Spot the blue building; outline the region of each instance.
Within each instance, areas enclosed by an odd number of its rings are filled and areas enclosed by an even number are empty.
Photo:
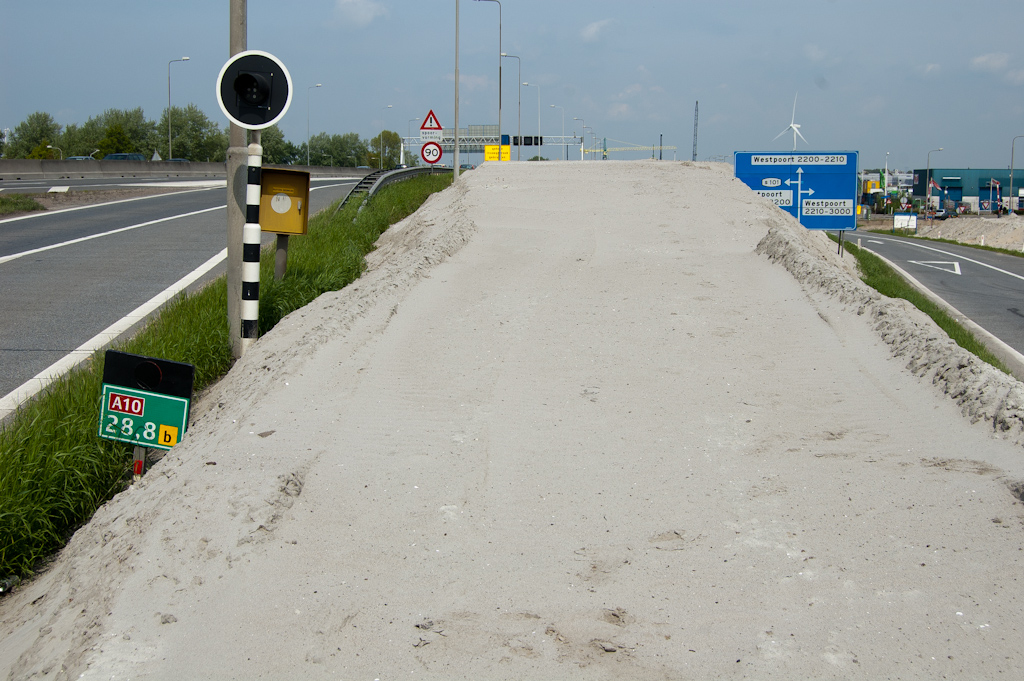
[[[929,177],[927,169],[914,169],[913,174],[913,199],[924,201],[928,193],[928,179],[932,180],[930,195],[933,207],[955,208],[963,212],[993,212],[998,205],[1005,211],[1009,208],[1008,201],[1011,195],[1010,169],[931,168]],[[1012,190],[1014,210],[1020,207],[1021,187],[1024,182],[1024,171],[1014,173]]]

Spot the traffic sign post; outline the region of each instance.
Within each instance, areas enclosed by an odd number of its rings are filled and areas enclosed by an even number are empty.
[[[442,148],[437,142],[429,141],[422,146],[421,151],[421,158],[427,163],[432,165],[438,162],[442,156]]]
[[[735,176],[758,194],[768,198],[780,208],[794,216],[807,229],[846,231],[856,230],[858,151],[816,151],[812,152],[734,152]]]
[[[443,138],[443,128],[433,111],[431,109],[420,127],[420,137],[422,142],[440,142]]]

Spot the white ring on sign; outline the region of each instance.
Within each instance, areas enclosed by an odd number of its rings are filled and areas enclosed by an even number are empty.
[[[281,214],[287,213],[291,206],[292,202],[290,197],[283,193],[277,193],[272,198],[270,202],[270,206],[276,213]]]

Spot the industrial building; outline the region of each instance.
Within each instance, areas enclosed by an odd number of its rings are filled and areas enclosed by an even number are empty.
[[[922,202],[930,196],[932,208],[944,208],[964,213],[991,213],[999,206],[1004,212],[1010,208],[1008,201],[1013,195],[1013,209],[1020,208],[1021,186],[1024,182],[1024,171],[1011,179],[1011,171],[1007,169],[933,168],[931,169],[914,169],[913,174],[913,198]]]

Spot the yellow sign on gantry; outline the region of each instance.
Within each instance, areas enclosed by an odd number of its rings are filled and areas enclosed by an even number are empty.
[[[499,145],[485,145],[484,150],[484,161],[499,161]],[[500,161],[510,161],[510,145],[503,145],[500,147],[501,153]]]

